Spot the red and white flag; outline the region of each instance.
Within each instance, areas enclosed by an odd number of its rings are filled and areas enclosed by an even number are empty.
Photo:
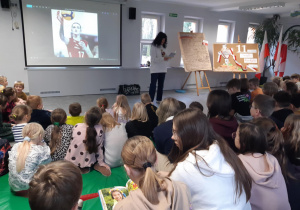
[[[287,46],[286,42],[282,44],[282,26],[281,30],[278,45],[277,45],[275,54],[274,59],[276,61],[274,70],[275,76],[277,76],[279,71],[279,76],[282,77],[283,77],[285,69],[287,54]]]
[[[261,76],[261,72],[262,73],[264,69],[265,63],[267,57],[271,55],[270,54],[268,43],[267,37],[267,33],[265,30],[264,38],[261,49],[259,59],[259,72],[256,73],[255,78],[256,76],[259,80]]]

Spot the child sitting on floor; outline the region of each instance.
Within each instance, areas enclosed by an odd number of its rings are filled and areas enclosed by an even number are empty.
[[[15,142],[23,142],[22,130],[29,121],[31,117],[32,110],[29,106],[25,105],[19,105],[15,107],[14,107],[10,116],[10,118],[14,123],[15,124],[12,128],[12,130],[14,137]]]
[[[51,121],[53,124],[48,126],[45,132],[45,138],[44,136],[45,141],[49,144],[51,151],[51,157],[53,161],[62,160],[65,158],[68,149],[71,141],[72,135],[73,125],[66,124],[66,120],[67,116],[65,111],[60,108],[56,108],[58,109],[53,110],[51,114]]]
[[[104,157],[105,163],[109,165],[111,167],[118,167],[122,165],[123,164],[121,158],[121,152],[124,144],[128,138],[127,135],[124,123],[120,123],[116,122],[112,116],[108,113],[103,113],[100,123],[103,127],[105,137],[104,146],[105,150]]]
[[[105,97],[101,97],[97,99],[97,106],[101,109],[102,113],[107,112],[111,114],[113,117],[113,110],[110,108],[108,108],[109,106],[107,99]]]
[[[42,99],[40,96],[32,95],[27,97],[27,105],[31,107],[32,108],[32,112],[30,122],[36,122],[40,124],[45,130],[51,123],[51,118],[50,120],[51,112],[47,110],[43,110],[43,104]]]
[[[18,98],[22,98],[21,99],[26,101],[27,99],[27,95],[23,92],[24,88],[24,82],[20,81],[16,81],[14,84],[14,87],[16,91],[17,95]]]
[[[0,138],[6,139],[11,142],[14,141],[14,137],[11,129],[12,127],[13,126],[9,123],[3,123],[2,116],[2,110],[5,109],[8,101],[7,97],[2,94],[0,94]]]
[[[294,82],[297,86],[299,91],[300,89],[300,75],[298,74],[292,74],[291,77],[292,82]]]
[[[113,115],[116,121],[120,123],[127,123],[129,120],[131,116],[131,110],[128,103],[127,97],[124,95],[119,95],[116,97],[116,101],[114,104],[112,108],[113,112]]]
[[[231,102],[232,100],[231,107],[231,115],[234,115],[239,122],[243,122],[252,120],[252,118],[250,114],[249,105],[250,107],[250,100],[244,95],[246,94],[241,93],[241,81],[238,79],[233,79],[229,81],[226,86],[228,90],[228,92],[231,96]]]
[[[263,89],[262,89],[264,94],[267,95],[271,96],[272,98],[278,91],[278,85],[276,83],[272,82],[267,82],[263,85]]]
[[[84,116],[80,116],[80,115],[82,111],[81,105],[78,103],[73,103],[69,105],[69,112],[71,116],[67,116],[67,119],[66,124],[75,126],[78,123],[83,123],[84,121]]]
[[[44,130],[40,124],[34,123],[28,123],[23,129],[22,134],[25,141],[15,144],[12,149],[9,153],[9,183],[11,190],[14,194],[22,196],[26,196],[29,188],[29,183],[34,174],[37,170],[39,165],[44,164],[51,162],[50,152],[50,148],[43,142]]]
[[[263,92],[261,88],[259,86],[259,79],[255,77],[249,80],[249,89],[252,90],[251,95],[251,101],[252,103],[254,99],[257,95],[262,94],[263,94]]]
[[[0,77],[0,86],[1,90],[5,89],[8,84],[7,79],[8,78],[2,75]]]
[[[8,88],[3,89],[2,94],[7,97],[8,100],[7,103],[6,107],[3,109],[2,110],[2,116],[3,122],[10,122],[9,115],[11,114],[12,110],[16,105],[15,101],[16,99],[16,93],[14,89],[10,87],[6,87]]]
[[[196,101],[193,101],[189,106],[189,108],[196,109],[198,109],[202,111],[203,113],[203,109],[204,109],[202,104]]]
[[[77,210],[77,203],[81,195],[83,184],[82,177],[79,169],[71,163],[67,161],[57,161],[39,167],[39,168],[33,177],[31,182],[29,184],[29,203],[31,210],[42,210],[40,209],[49,210],[56,209],[73,210]]]
[[[274,110],[275,106],[275,101],[271,96],[265,95],[258,95],[253,101],[250,108],[250,112],[252,117],[255,118],[266,117],[270,117],[272,114]]]
[[[149,120],[152,125],[152,132],[153,130],[158,124],[158,118],[156,114],[157,107],[151,103],[151,98],[149,94],[147,93],[143,93],[141,96],[141,102],[145,105]]]
[[[80,123],[74,126],[72,137],[74,139],[72,140],[67,153],[65,159],[71,162],[80,168],[82,173],[86,173],[90,172],[91,167],[94,166],[94,169],[101,173],[105,176],[110,176],[111,172],[110,167],[104,162],[103,147],[104,137],[104,133],[102,127],[99,123],[102,117],[101,110],[97,107],[92,107],[85,115],[85,123]]]

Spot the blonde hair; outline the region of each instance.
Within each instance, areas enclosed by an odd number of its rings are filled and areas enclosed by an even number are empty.
[[[24,82],[20,81],[16,81],[14,84],[14,87],[19,86],[21,86],[24,90]]]
[[[166,191],[166,187],[165,182],[161,177],[156,174],[153,168],[157,157],[155,148],[152,142],[147,137],[143,136],[135,136],[128,139],[124,145],[122,151],[121,156],[123,160],[124,164],[138,172],[141,177],[138,184],[139,187],[148,201],[153,204],[158,204],[159,202],[157,193],[161,191]]]
[[[6,80],[7,82],[7,77],[3,76],[2,74],[0,77],[0,84],[3,85]]]
[[[160,124],[166,121],[167,118],[171,116],[175,116],[180,110],[180,105],[178,101],[176,99],[172,98],[167,98],[163,100],[157,110],[156,113],[158,117],[158,124]]]
[[[118,120],[118,116],[117,111],[120,110],[122,111],[126,120],[129,120],[131,116],[131,112],[130,107],[128,103],[127,97],[124,95],[119,95],[116,97],[116,101],[114,109],[114,118],[115,118],[117,122]]]
[[[30,123],[26,125],[25,125],[22,131],[22,134],[23,138],[28,137],[30,138],[30,142],[25,140],[21,143],[18,149],[17,154],[18,154],[16,162],[16,169],[18,173],[22,171],[23,170],[25,166],[25,162],[27,157],[30,150],[30,145],[31,141],[33,144],[38,144],[40,140],[44,135],[44,130],[42,126],[40,124],[36,123]]]
[[[299,151],[300,147],[300,115],[292,114],[286,118],[286,119],[284,123],[283,134],[285,142],[285,144],[289,146],[295,155]]]
[[[42,100],[40,96],[32,95],[27,97],[27,102],[26,102],[28,106],[29,106],[33,109],[37,109],[40,104],[42,104]]]
[[[115,120],[111,115],[111,114],[105,112],[105,113],[102,114],[102,119],[101,117],[100,123],[103,127],[104,131],[109,131],[115,127],[116,125],[120,125],[121,124],[116,121]]]
[[[143,122],[149,121],[148,120],[148,116],[147,111],[145,107],[141,102],[138,102],[134,104],[132,111],[131,120],[137,120]]]
[[[149,103],[151,103],[151,98],[149,94],[147,93],[143,93],[141,96],[141,102],[145,105]]]
[[[18,105],[14,107],[10,116],[9,116],[11,120],[12,120],[16,123],[20,122],[21,121],[22,121],[25,116],[26,115],[31,116],[32,110],[29,106],[25,105]]]
[[[101,110],[103,114],[108,107],[108,102],[106,98],[105,97],[101,97],[97,99],[97,105]]]

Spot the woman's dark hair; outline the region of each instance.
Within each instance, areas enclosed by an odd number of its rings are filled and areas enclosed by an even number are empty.
[[[86,150],[90,153],[88,154],[97,153],[98,151],[98,146],[96,140],[97,133],[95,128],[93,127],[99,123],[102,117],[101,111],[99,107],[92,107],[88,112],[87,110],[85,117],[85,121],[88,126],[86,130],[86,138],[85,142],[86,146]]]
[[[0,106],[3,107],[7,104],[8,100],[8,99],[5,95],[1,94],[0,95]]]
[[[287,174],[287,160],[284,147],[284,139],[281,131],[277,128],[276,123],[272,120],[268,118],[257,118],[252,121],[254,124],[263,129],[267,138],[267,142],[268,146],[267,151],[274,156],[275,156],[279,163],[281,167],[282,173],[286,178]]]
[[[207,150],[214,142],[217,143],[226,161],[232,168],[235,172],[235,187],[236,195],[240,196],[244,190],[248,201],[250,197],[251,186],[252,182],[251,178],[241,161],[231,148],[230,148],[225,140],[217,134],[216,134],[205,115],[199,110],[190,108],[180,112],[174,117],[173,122],[174,127],[177,129],[178,143],[178,148],[175,143],[169,155],[169,159],[174,160],[175,168],[178,163],[182,161],[194,150]],[[203,158],[194,153],[195,159],[203,159]],[[200,172],[200,173],[204,175],[201,171],[198,164],[197,166]],[[173,172],[171,170],[170,174]]]
[[[244,154],[249,153],[258,153],[265,154],[268,148],[267,137],[266,139],[266,134],[263,129],[257,125],[253,123],[247,122],[248,123],[243,123],[239,125],[238,130],[239,139],[240,143],[240,150],[239,148],[240,153]]]
[[[223,90],[214,90],[209,93],[207,100],[208,114],[209,118],[212,118],[217,116],[222,119],[230,118],[230,116],[229,114],[231,110],[231,97],[229,93],[227,91]]]
[[[61,139],[62,135],[61,130],[61,126],[66,123],[67,117],[66,112],[62,109],[60,108],[56,108],[58,109],[53,110],[51,114],[51,121],[54,125],[54,127],[51,134],[51,140],[49,145],[51,150],[51,155],[53,155],[56,150],[56,149],[61,143]]]
[[[152,43],[152,45],[157,47],[161,46],[161,43],[164,38],[165,40],[165,41],[163,45],[162,44],[163,48],[166,48],[167,44],[167,35],[165,33],[161,32],[159,32],[156,37]]]

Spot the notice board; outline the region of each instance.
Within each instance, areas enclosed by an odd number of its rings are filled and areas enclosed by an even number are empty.
[[[236,73],[243,72],[254,72],[259,71],[259,59],[258,44],[235,43],[227,44],[213,44],[213,70],[217,72],[232,72]]]
[[[179,43],[184,66],[186,72],[199,71],[203,71],[212,70],[212,68],[206,41],[205,42],[204,34],[202,33],[193,33],[179,32],[178,35]]]

